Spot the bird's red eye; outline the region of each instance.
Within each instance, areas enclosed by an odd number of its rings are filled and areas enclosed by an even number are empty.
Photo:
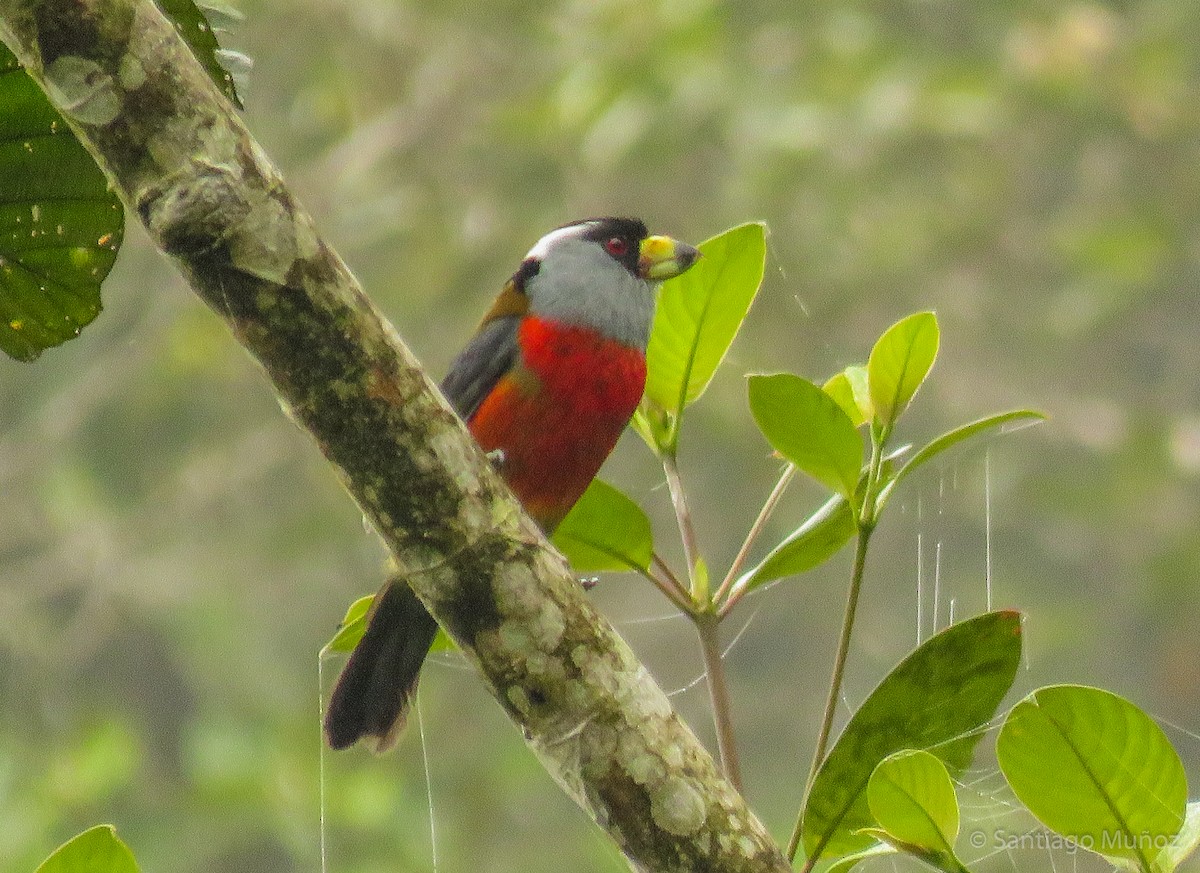
[[[627,241],[622,238],[618,237],[613,237],[606,241],[604,245],[607,252],[611,255],[618,258],[624,256],[628,249]]]

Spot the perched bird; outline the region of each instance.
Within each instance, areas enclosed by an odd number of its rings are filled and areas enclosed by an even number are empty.
[[[474,337],[456,359],[440,388],[481,446],[493,456],[501,473],[528,512],[549,535],[582,495],[619,438],[640,401],[646,374],[645,355],[659,282],[685,272],[700,257],[696,248],[664,236],[650,236],[642,221],[624,218],[598,218],[571,223],[546,234],[533,246],[485,316]],[[422,666],[438,626],[407,584],[393,579],[375,599],[366,632],[347,663],[331,696],[324,727],[329,745],[338,750],[363,739],[380,752],[391,746],[401,729]]]

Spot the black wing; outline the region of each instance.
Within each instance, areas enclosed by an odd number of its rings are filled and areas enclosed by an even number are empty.
[[[506,316],[493,319],[484,325],[453,362],[440,387],[450,404],[463,419],[469,421],[484,399],[500,379],[514,364],[518,351],[517,332],[520,320],[518,316]]]

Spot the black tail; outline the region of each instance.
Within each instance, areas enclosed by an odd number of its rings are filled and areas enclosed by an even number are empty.
[[[344,749],[365,738],[377,753],[385,751],[393,745],[406,720],[409,703],[416,686],[420,669],[432,643],[438,626],[408,585],[393,578],[375,598],[367,629],[343,670],[334,688],[325,717],[326,738],[332,749]]]

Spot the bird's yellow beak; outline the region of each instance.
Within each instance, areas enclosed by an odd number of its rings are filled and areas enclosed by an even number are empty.
[[[666,236],[648,236],[640,244],[638,264],[638,274],[645,279],[655,281],[670,279],[683,273],[695,263],[700,256],[700,252],[694,247]]]

